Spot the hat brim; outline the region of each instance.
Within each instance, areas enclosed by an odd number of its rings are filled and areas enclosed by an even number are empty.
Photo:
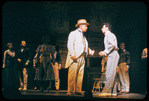
[[[89,25],[89,23],[78,23],[80,24],[76,24],[75,27],[78,27],[78,25]]]

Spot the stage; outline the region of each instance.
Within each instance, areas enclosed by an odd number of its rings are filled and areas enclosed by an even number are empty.
[[[65,94],[67,94],[67,90],[61,90],[57,91],[55,90],[51,90],[48,92],[37,92],[40,90],[25,90],[27,91],[20,90],[19,93],[20,91],[20,95],[16,96],[16,98],[14,97],[11,99],[29,99],[27,100],[32,99],[38,100],[39,98],[40,100],[43,99],[53,99],[57,100],[68,99],[102,99],[121,100],[123,99],[128,100],[128,99],[132,100],[130,99],[135,100],[133,99],[137,100],[135,99],[141,100],[145,98],[146,96],[146,94],[133,93],[125,94],[118,94],[118,96],[116,97],[105,97],[97,96],[102,92],[93,92],[93,97],[84,97],[84,95],[71,95],[69,96]],[[83,92],[84,94],[84,91]]]

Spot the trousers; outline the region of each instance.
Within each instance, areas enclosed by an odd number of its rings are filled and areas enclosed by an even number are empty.
[[[78,59],[77,60],[76,64],[75,62],[69,67],[68,72],[68,89],[67,87],[68,92],[81,92],[82,90],[83,77],[84,73],[85,60],[84,56],[82,56]]]
[[[55,64],[53,67],[55,78],[55,87],[58,88],[59,88],[60,84],[59,73],[58,67],[58,63],[56,61]]]
[[[125,72],[125,68],[128,68],[126,66],[126,62],[123,62],[119,64],[119,75],[122,86],[122,91],[129,91],[130,87],[129,75],[129,71]]]
[[[116,87],[117,89],[116,82],[116,68],[118,64],[119,56],[118,52],[115,50],[108,55],[106,70],[106,76],[105,91],[103,92],[108,93],[113,93],[116,94],[114,93],[118,94],[117,93]]]
[[[28,68],[23,68],[23,72],[22,70],[23,74],[23,78],[20,77],[20,87],[27,88],[28,75]],[[20,72],[19,75],[21,75]]]

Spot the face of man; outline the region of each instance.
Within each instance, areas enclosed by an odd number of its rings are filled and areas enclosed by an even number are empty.
[[[120,47],[122,51],[125,47],[124,42],[123,44],[122,42],[120,46]]]
[[[21,46],[25,47],[26,45],[26,41],[22,41],[21,44]]]
[[[80,28],[82,32],[86,32],[88,28],[87,25],[80,25],[80,27],[78,28]]]
[[[109,28],[105,26],[107,25],[103,25],[102,29],[101,29],[103,33],[107,33],[106,32],[108,29]]]
[[[13,47],[13,45],[11,44],[7,47],[10,49],[14,48]]]

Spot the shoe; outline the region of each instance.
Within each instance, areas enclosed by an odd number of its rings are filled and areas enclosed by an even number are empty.
[[[110,93],[101,93],[103,94],[99,94],[99,96],[108,96],[106,97],[111,96],[113,95]]]
[[[93,96],[92,92],[85,92],[84,95],[85,98],[92,98]]]
[[[18,90],[22,90],[24,88],[21,87],[19,88],[18,89]]]
[[[37,90],[37,87],[34,87],[34,90]]]
[[[126,94],[129,94],[129,91],[125,91]]]
[[[67,95],[70,96],[71,94],[71,92],[67,92],[66,96]]]
[[[42,86],[38,92],[43,92],[44,89],[43,88]]]
[[[83,93],[81,92],[75,92],[75,95],[83,95]]]
[[[112,94],[113,97],[116,97],[118,95],[116,94]]]
[[[56,91],[59,91],[59,87],[56,87]]]
[[[27,88],[23,88],[23,90],[27,90]]]
[[[120,93],[124,93],[126,91],[122,91],[121,89]]]

